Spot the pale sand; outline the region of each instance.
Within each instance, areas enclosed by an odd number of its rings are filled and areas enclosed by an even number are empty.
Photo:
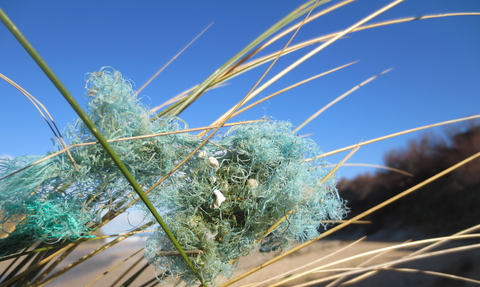
[[[113,248],[104,252],[85,262],[45,286],[56,287],[65,286],[70,287],[85,286],[98,276],[142,247],[140,242],[132,243],[124,242]],[[346,241],[334,240],[325,240],[313,244],[282,260],[267,267],[239,282],[232,286],[239,286],[264,280],[291,270],[333,253],[351,243]],[[421,268],[429,270],[457,272],[459,275],[480,280],[480,251],[469,251],[461,253],[419,261],[406,265],[401,265],[402,267]],[[429,275],[405,273],[390,271],[382,271],[379,275],[350,286],[475,286],[453,281],[441,281],[437,278]],[[396,244],[383,242],[368,242],[361,242],[350,248],[308,267],[313,268],[329,262],[350,256]],[[140,253],[92,285],[100,287],[108,286],[127,270],[131,264],[141,257],[144,253]],[[241,259],[239,263],[239,274],[256,266],[272,257],[273,255],[264,256],[257,253]],[[72,253],[60,266],[64,266],[102,244],[90,243],[82,246]],[[389,252],[374,260],[373,263],[379,263],[398,258],[408,254],[408,250],[396,250]],[[139,286],[154,277],[154,268],[150,267],[130,286]],[[335,268],[356,266],[371,257],[363,257],[340,265],[336,265]],[[319,278],[320,274],[311,274],[306,277],[286,284],[283,286],[292,286],[296,283]],[[134,270],[138,270],[146,262],[143,260]],[[0,265],[2,271],[6,266],[4,261]],[[268,286],[267,283],[260,286]]]

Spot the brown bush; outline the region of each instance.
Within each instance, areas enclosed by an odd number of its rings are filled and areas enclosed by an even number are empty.
[[[471,124],[463,130],[459,127],[446,133],[444,137],[428,134],[424,134],[417,140],[410,141],[405,149],[392,150],[385,155],[385,165],[394,168],[400,169],[413,174],[413,178],[402,174],[389,171],[378,171],[373,175],[367,173],[350,180],[343,179],[339,181],[338,188],[343,198],[348,199],[353,216],[423,181],[470,156],[480,150],[480,125]],[[429,236],[445,235],[462,229],[478,223],[480,212],[478,205],[480,201],[480,159],[476,159],[468,164],[427,185],[395,203],[371,215],[372,224],[365,231],[366,235],[375,233],[382,229],[385,231],[410,230]],[[353,229],[362,228],[357,226]]]

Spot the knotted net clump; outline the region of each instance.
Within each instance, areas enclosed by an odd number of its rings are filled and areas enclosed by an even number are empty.
[[[324,219],[339,220],[345,215],[344,203],[338,196],[333,180],[320,185],[320,181],[326,174],[326,170],[321,167],[326,164],[322,161],[304,162],[304,158],[318,155],[319,151],[313,141],[293,135],[290,122],[268,121],[249,125],[244,125],[232,128],[213,145],[207,145],[182,167],[181,171],[171,178],[175,183],[153,199],[158,208],[165,208],[165,221],[182,246],[187,250],[202,250],[203,254],[191,258],[205,280],[212,282],[219,274],[229,275],[232,270],[232,261],[251,252],[258,246],[261,253],[288,249],[294,241],[306,241],[319,235],[318,228]],[[148,239],[145,257],[164,273],[179,276],[190,284],[196,281],[181,257],[158,256],[159,251],[173,251],[174,247],[162,231]],[[265,232],[285,215],[289,215],[277,228],[262,238]],[[225,201],[221,202],[219,193],[225,197]]]
[[[198,255],[188,257],[207,283],[213,283],[220,274],[231,276],[235,259],[248,254],[258,247],[261,253],[288,249],[294,241],[306,241],[319,235],[318,227],[325,220],[340,220],[345,214],[344,202],[339,198],[333,178],[321,183],[327,172],[324,160],[304,161],[321,153],[314,141],[296,136],[291,132],[291,123],[279,121],[263,121],[252,124],[236,126],[215,137],[168,178],[148,193],[149,197],[184,250],[202,252]],[[75,167],[65,152],[0,181],[1,226],[8,222],[17,222],[16,229],[0,241],[0,256],[16,252],[38,241],[49,243],[88,237],[105,212],[114,212],[131,203],[136,197],[130,185],[99,144],[74,147],[70,151]],[[87,81],[89,94],[88,114],[98,129],[109,140],[185,130],[185,125],[179,118],[164,118],[152,121],[152,113],[137,100],[130,82],[114,69],[103,69],[90,74]],[[153,186],[183,160],[201,143],[202,139],[187,133],[177,133],[153,137],[115,141],[110,144],[145,191]],[[177,251],[164,232],[160,230],[148,238],[146,245],[145,258],[156,267],[161,281],[168,277],[179,279],[190,285],[198,280],[180,256],[164,256],[164,251]],[[81,120],[66,129],[65,135],[70,145],[94,142],[95,138]],[[0,178],[39,159],[27,156],[13,159],[0,159]],[[287,218],[266,235],[267,229],[286,216]],[[141,202],[135,207],[148,213]]]

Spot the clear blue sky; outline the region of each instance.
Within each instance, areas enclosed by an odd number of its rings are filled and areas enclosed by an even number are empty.
[[[296,69],[262,94],[264,96],[304,79],[341,65],[357,60],[361,62],[281,95],[240,116],[236,120],[260,118],[265,115],[281,120],[289,120],[296,126],[330,101],[366,79],[389,68],[395,69],[367,85],[334,106],[301,130],[302,134],[314,133],[312,137],[325,152],[402,130],[480,113],[480,16],[464,16],[417,21],[357,32],[335,43]],[[145,103],[153,107],[200,82],[262,32],[305,1],[290,0],[198,1],[0,1],[0,5],[43,57],[80,103],[86,105],[85,74],[110,65],[140,86],[212,21],[212,27],[141,93]],[[0,80],[0,156],[41,155],[52,149],[52,133],[31,104],[17,90]],[[78,117],[4,26],[0,24],[0,72],[14,80],[45,104],[61,129]],[[229,86],[209,92],[180,116],[192,127],[208,125],[244,96],[265,66],[231,81]],[[304,26],[294,43],[346,28],[392,1],[386,0],[358,0]],[[480,12],[480,0],[441,1],[435,0],[408,0],[370,22],[402,17],[451,12]],[[381,164],[384,153],[390,149],[404,147],[407,140],[417,137],[418,133],[361,148],[349,162]],[[274,69],[272,75],[311,49],[307,48],[283,58]],[[339,175],[349,177],[372,169],[344,167]],[[316,9],[323,9],[340,1],[332,1]],[[341,156],[327,158],[332,163],[338,162]],[[268,51],[280,49],[283,42]]]

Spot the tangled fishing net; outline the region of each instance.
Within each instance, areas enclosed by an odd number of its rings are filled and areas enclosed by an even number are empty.
[[[232,274],[234,260],[251,252],[256,248],[262,253],[288,249],[293,242],[309,240],[319,235],[318,226],[325,220],[340,220],[345,214],[344,202],[339,198],[333,178],[320,185],[320,180],[326,175],[325,162],[318,160],[307,162],[303,159],[318,155],[320,151],[314,142],[294,135],[289,122],[275,121],[264,121],[253,124],[234,126],[208,143],[174,173],[149,193],[149,197],[184,250],[202,251],[199,255],[189,257],[205,281],[211,283],[221,274],[228,276]],[[49,243],[88,237],[107,211],[114,212],[132,202],[136,196],[130,185],[100,145],[77,146],[70,150],[75,168],[65,152],[46,160],[0,181],[0,203],[3,213],[0,217],[0,225],[17,220],[16,230],[0,241],[0,255],[15,253],[37,241]],[[108,139],[115,139],[185,130],[185,125],[179,118],[165,118],[152,121],[150,112],[137,99],[130,83],[117,70],[103,69],[98,72],[91,73],[87,82],[90,98],[87,112],[101,133]],[[112,147],[144,190],[154,185],[193,151],[202,140],[186,132],[160,136],[111,142]],[[195,283],[197,279],[181,256],[163,256],[162,251],[177,251],[164,232],[160,230],[148,238],[144,257],[157,268],[159,279],[178,278],[189,285]],[[92,142],[96,139],[79,119],[74,125],[68,127],[65,134],[70,145]],[[0,178],[40,159],[26,156],[13,159],[0,159]],[[285,216],[279,226],[267,234],[270,227]],[[135,206],[148,212],[141,202]]]

